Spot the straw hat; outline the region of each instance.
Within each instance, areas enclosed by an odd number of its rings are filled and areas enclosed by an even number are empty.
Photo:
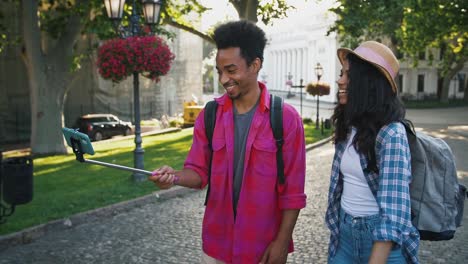
[[[341,63],[345,60],[347,55],[351,53],[355,55],[361,59],[370,63],[378,68],[384,75],[390,83],[392,87],[393,92],[397,93],[398,90],[394,79],[398,73],[399,69],[399,63],[397,59],[391,50],[386,46],[378,42],[374,41],[365,41],[353,51],[353,50],[346,48],[338,48],[337,53],[338,57]]]

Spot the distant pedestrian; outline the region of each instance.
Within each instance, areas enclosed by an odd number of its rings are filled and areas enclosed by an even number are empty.
[[[182,170],[177,171],[166,165],[154,171],[149,179],[161,188],[168,188],[177,185],[193,188],[205,188],[208,183],[208,175],[211,170],[210,191],[203,222],[202,235],[203,250],[202,263],[285,263],[289,252],[293,251],[292,233],[300,210],[306,206],[306,196],[304,192],[305,176],[305,143],[303,126],[301,118],[293,107],[287,104],[283,104],[283,152],[285,183],[281,185],[278,181],[276,166],[276,154],[277,146],[273,136],[270,121],[270,95],[265,85],[257,81],[259,72],[263,63],[263,53],[266,42],[265,33],[254,24],[246,21],[237,21],[224,24],[216,28],[213,37],[217,46],[216,66],[220,83],[224,86],[226,93],[216,100],[217,104],[216,122],[212,143],[213,157],[205,131],[204,110],[199,115],[194,125],[193,143]]]
[[[335,107],[332,121],[335,126],[334,136],[335,152],[332,167],[326,222],[331,232],[329,248],[329,263],[418,263],[419,232],[412,226],[409,187],[411,179],[410,153],[404,126],[399,121],[405,117],[405,109],[397,94],[397,87],[394,80],[399,70],[398,60],[387,46],[374,41],[365,41],[355,51],[345,48],[340,48],[337,53],[342,66],[341,74],[337,83],[339,88],[338,95],[339,104]]]

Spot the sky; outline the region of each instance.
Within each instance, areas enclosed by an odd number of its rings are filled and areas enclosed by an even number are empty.
[[[202,31],[205,31],[218,22],[226,19],[233,20],[238,19],[237,12],[233,6],[226,0],[199,0],[203,5],[213,9],[206,12],[202,15],[201,28]]]
[[[201,26],[201,30],[205,31],[218,22],[228,19],[233,20],[238,20],[237,12],[233,6],[226,0],[201,0],[199,1],[207,7],[212,8],[212,10],[206,12],[202,17]],[[312,13],[325,12],[328,8],[332,6],[335,0],[321,0],[319,4],[317,0],[288,0],[288,4],[295,6],[297,10],[291,10],[288,14],[288,18],[281,21],[280,20],[276,20],[273,27],[276,25],[281,26],[281,24],[290,23],[292,19],[296,21],[304,18]],[[258,25],[266,30],[273,28],[271,27],[265,27],[260,21]]]

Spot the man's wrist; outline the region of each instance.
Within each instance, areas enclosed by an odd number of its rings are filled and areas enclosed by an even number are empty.
[[[178,185],[180,178],[178,175],[174,175],[173,185]]]

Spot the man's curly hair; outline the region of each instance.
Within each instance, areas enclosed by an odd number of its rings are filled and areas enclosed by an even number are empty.
[[[257,58],[259,58],[263,65],[263,54],[267,41],[264,31],[253,23],[245,20],[238,21],[228,22],[219,26],[215,29],[212,37],[216,43],[217,49],[224,49],[234,47],[240,47],[241,55],[246,61],[249,66]]]

